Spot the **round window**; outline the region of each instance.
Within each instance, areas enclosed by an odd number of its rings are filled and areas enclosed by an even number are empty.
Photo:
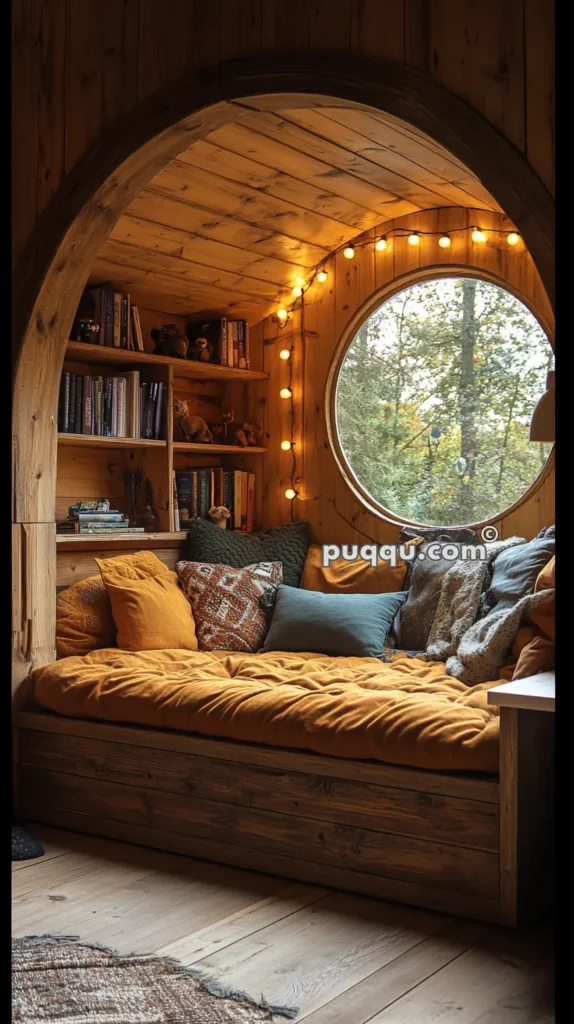
[[[529,309],[506,289],[487,281],[462,276],[438,278],[414,284],[383,302],[362,324],[348,346],[336,380],[335,408],[336,430],[343,459],[360,488],[374,504],[404,520],[430,526],[479,523],[496,517],[520,498],[544,468],[552,446],[528,441],[530,422],[536,404],[545,389],[546,374],[554,365],[553,351],[544,330]]]

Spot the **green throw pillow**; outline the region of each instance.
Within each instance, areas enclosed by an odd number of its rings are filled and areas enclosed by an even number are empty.
[[[270,627],[262,651],[307,652],[335,656],[380,657],[385,647],[388,634],[395,616],[406,597],[406,592],[378,594],[326,594],[280,585],[277,590]]]
[[[193,520],[188,532],[187,561],[226,565],[236,568],[245,568],[256,563],[271,562],[281,562],[283,569],[283,579],[290,587],[299,587],[306,556],[311,539],[308,523],[298,522],[252,534],[224,530],[202,518]]]

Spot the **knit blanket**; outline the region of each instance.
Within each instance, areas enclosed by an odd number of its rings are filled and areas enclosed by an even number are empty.
[[[508,659],[508,653],[520,627],[538,607],[542,608],[554,596],[554,590],[545,590],[527,595],[511,606],[493,610],[473,624],[464,634],[460,641],[457,652],[446,660],[446,673],[469,685],[473,685],[498,678],[499,671]]]
[[[438,604],[426,647],[426,655],[428,660],[445,662],[456,655],[463,638],[483,610],[481,602],[486,582],[489,576],[492,563],[501,551],[525,542],[524,538],[512,537],[507,539],[485,544],[486,558],[478,560],[456,560],[443,577]]]

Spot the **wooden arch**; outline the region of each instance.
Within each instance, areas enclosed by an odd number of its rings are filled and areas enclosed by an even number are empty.
[[[95,256],[123,210],[156,172],[196,140],[220,126],[232,122],[240,109],[233,102],[255,97],[271,111],[286,106],[350,105],[362,109],[378,109],[410,123],[449,150],[475,174],[522,233],[551,301],[554,293],[554,204],[550,194],[522,155],[470,106],[420,73],[388,60],[345,54],[267,55],[263,57],[222,62],[217,70],[197,71],[168,89],[149,98],[104,133],[68,175],[37,224],[14,271],[13,348],[15,359],[13,410],[13,568],[14,684],[18,684],[33,666],[54,658],[55,594],[55,543],[54,502],[57,444],[55,415],[60,375],[68,334],[79,298]]]

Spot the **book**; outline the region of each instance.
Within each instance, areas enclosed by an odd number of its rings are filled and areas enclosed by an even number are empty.
[[[153,437],[157,440],[161,439],[163,403],[163,392],[164,386],[162,382],[159,382],[157,389],[155,416]]]
[[[246,533],[247,529],[247,514],[248,492],[248,473],[245,471],[241,471],[241,530]]]
[[[140,414],[139,408],[140,400],[140,384],[139,371],[130,371],[126,374],[125,381],[125,409],[124,418],[122,421],[122,429],[126,430],[121,436],[136,438],[140,436],[139,432]]]
[[[137,306],[132,306],[132,317],[134,332],[136,350],[143,352],[144,350],[143,338],[139,314],[139,310]]]
[[[131,351],[134,350],[132,326],[131,307],[131,301],[129,293],[125,296],[126,302],[126,348]]]
[[[74,422],[74,433],[81,434],[83,431],[83,377],[80,375],[76,375],[75,401]]]
[[[187,521],[194,517],[193,508],[193,471],[174,471],[176,503],[179,512],[180,528],[184,529]]]
[[[231,336],[231,362],[228,364],[234,367],[238,367],[239,363],[238,336],[238,321],[231,321],[229,324],[229,328]]]
[[[128,314],[127,297],[121,294],[120,299],[120,343],[119,347],[126,350],[128,349]]]
[[[114,294],[112,290],[103,288],[104,327],[104,343],[106,347],[113,347],[114,327]]]
[[[121,346],[121,310],[122,298],[121,294],[117,292],[113,292],[113,347],[120,348]]]
[[[173,522],[172,527],[175,532],[179,532],[181,528],[180,525],[177,489],[176,474],[174,470],[173,472]]]
[[[202,518],[207,518],[209,509],[211,507],[210,494],[210,482],[211,470],[202,467],[198,472],[199,506],[198,515]]]
[[[251,533],[253,530],[254,496],[255,486],[255,474],[253,471],[249,471],[247,475],[248,476],[247,489],[247,521],[246,526],[247,532]]]
[[[245,321],[242,320],[237,321],[238,345],[238,368],[242,369],[246,369],[245,348]]]
[[[83,534],[102,535],[104,534],[119,533],[125,534],[130,533],[141,533],[145,532],[144,527],[134,527],[127,524],[118,524],[107,526],[92,524],[80,525],[78,533]]]
[[[199,501],[199,475],[197,470],[194,470],[192,476],[192,511],[191,513],[193,517],[199,517],[199,510],[200,506]]]
[[[245,358],[245,368],[248,369],[250,368],[250,341],[249,324],[247,320],[243,320],[244,328],[244,336]]]
[[[233,515],[233,476],[232,472],[228,470],[223,470],[223,498],[222,503]],[[231,528],[232,519],[228,519],[227,524],[228,528]]]
[[[76,374],[69,374],[69,387],[68,410],[68,416],[66,432],[74,433],[75,407],[76,379]]]
[[[233,518],[233,528],[236,532],[241,530],[241,511],[242,483],[241,477],[243,473],[239,470],[235,470],[233,478],[233,498],[234,506],[232,510]]]
[[[76,520],[81,523],[118,523],[126,521],[123,513],[114,510],[107,512],[92,512],[78,513],[74,516],[69,517],[73,520]]]

